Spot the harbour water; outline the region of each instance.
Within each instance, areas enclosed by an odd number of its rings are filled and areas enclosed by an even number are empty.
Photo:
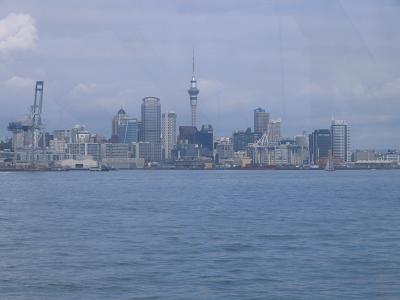
[[[87,172],[19,172],[0,173],[0,299],[339,299],[400,299],[400,170],[342,171],[148,171],[133,171]]]

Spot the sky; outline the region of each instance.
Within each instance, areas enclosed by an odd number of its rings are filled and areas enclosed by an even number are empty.
[[[187,90],[190,84],[192,52],[195,48],[196,74],[200,91],[198,102],[198,124],[213,124],[216,136],[231,136],[233,131],[253,126],[253,109],[263,106],[270,114],[272,119],[282,118],[282,134],[288,137],[321,128],[329,128],[332,118],[344,120],[350,124],[352,148],[400,148],[400,0],[275,0],[247,1],[223,0],[183,1],[74,0],[68,1],[34,0],[0,0],[0,136],[10,135],[6,130],[8,122],[24,118],[33,102],[35,80],[44,80],[44,98],[43,119],[47,131],[72,127],[76,124],[83,124],[89,131],[109,137],[111,133],[111,119],[122,106],[130,116],[140,118],[140,104],[145,96],[155,96],[161,99],[162,111],[176,111],[179,125],[190,125],[190,108]]]

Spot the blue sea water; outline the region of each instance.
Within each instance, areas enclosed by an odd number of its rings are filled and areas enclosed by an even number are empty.
[[[0,173],[0,299],[339,299],[400,299],[400,171],[340,171],[334,172],[312,171],[136,171],[88,172],[28,172]]]

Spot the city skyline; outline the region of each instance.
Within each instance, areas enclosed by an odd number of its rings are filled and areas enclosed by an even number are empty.
[[[400,137],[400,0],[206,0],[196,1],[174,0],[0,0],[0,236],[1,270],[0,299],[205,299],[209,300],[300,299],[400,299],[400,230]]]
[[[317,128],[328,128],[332,117],[348,121],[352,129],[352,144],[359,148],[399,148],[399,118],[396,113],[399,109],[399,67],[396,58],[399,47],[396,14],[400,7],[395,1],[365,2],[362,9],[354,2],[329,1],[328,9],[315,4],[297,4],[295,13],[287,1],[249,4],[234,3],[226,8],[222,3],[184,4],[176,2],[161,5],[161,10],[142,2],[130,4],[123,1],[112,3],[100,2],[96,9],[88,2],[82,2],[81,11],[72,17],[72,11],[61,5],[48,4],[45,10],[38,10],[32,1],[3,1],[0,25],[4,33],[0,38],[0,58],[4,68],[0,71],[1,135],[7,135],[6,125],[17,116],[23,117],[32,101],[32,86],[37,79],[46,81],[44,123],[48,131],[84,124],[90,130],[109,137],[112,132],[108,121],[121,106],[134,117],[140,116],[140,104],[143,97],[153,95],[161,99],[163,112],[172,110],[178,114],[178,124],[187,125],[191,124],[187,90],[191,69],[192,47],[196,48],[196,64],[197,82],[202,95],[197,108],[197,125],[212,124],[217,136],[230,136],[233,131],[251,127],[254,107],[265,107],[273,119],[282,117],[282,136],[292,136],[305,130],[310,133]],[[110,11],[119,17],[104,22],[104,15]],[[208,26],[203,27],[204,15],[215,30]],[[374,26],[367,25],[363,20],[366,15],[375,17],[366,19]],[[93,12],[89,19],[83,17],[88,10]],[[313,29],[314,23],[320,27],[317,34]],[[71,17],[74,25],[66,27]],[[19,25],[20,31],[12,30]],[[327,33],[331,40],[324,38]]]

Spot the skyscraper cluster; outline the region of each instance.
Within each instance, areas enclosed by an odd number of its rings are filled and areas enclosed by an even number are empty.
[[[350,127],[344,120],[332,120],[330,129],[319,129],[314,131],[309,137],[310,145],[309,143],[310,159],[310,163],[314,165],[325,165],[330,154],[331,155],[336,165],[344,165],[347,163],[351,162],[351,158],[352,154],[350,146]]]
[[[85,168],[138,168],[149,167],[174,168],[321,168],[332,160],[335,167],[391,167],[400,165],[400,154],[394,151],[382,154],[351,150],[350,127],[346,121],[332,120],[329,128],[316,129],[310,134],[304,132],[293,137],[282,137],[282,120],[278,118],[271,118],[270,112],[260,106],[253,110],[253,128],[234,131],[231,137],[216,138],[212,124],[204,124],[198,127],[197,107],[199,91],[195,74],[194,55],[192,65],[192,75],[188,92],[191,117],[191,124],[178,126],[178,115],[168,110],[162,113],[161,99],[157,97],[144,97],[141,102],[141,118],[133,117],[121,107],[111,121],[111,135],[109,139],[90,132],[83,126],[78,124],[69,129],[56,130],[51,134],[41,131],[41,112],[43,100],[43,82],[38,81],[35,91],[35,100],[31,116],[24,121],[11,122],[7,128],[13,133],[11,151],[0,151],[0,157],[4,157],[3,165],[17,167],[41,166],[48,168],[74,169]]]
[[[121,108],[113,119],[112,122],[112,134],[111,141],[121,143],[130,143],[138,141],[139,123],[137,119],[128,116],[125,111]]]

